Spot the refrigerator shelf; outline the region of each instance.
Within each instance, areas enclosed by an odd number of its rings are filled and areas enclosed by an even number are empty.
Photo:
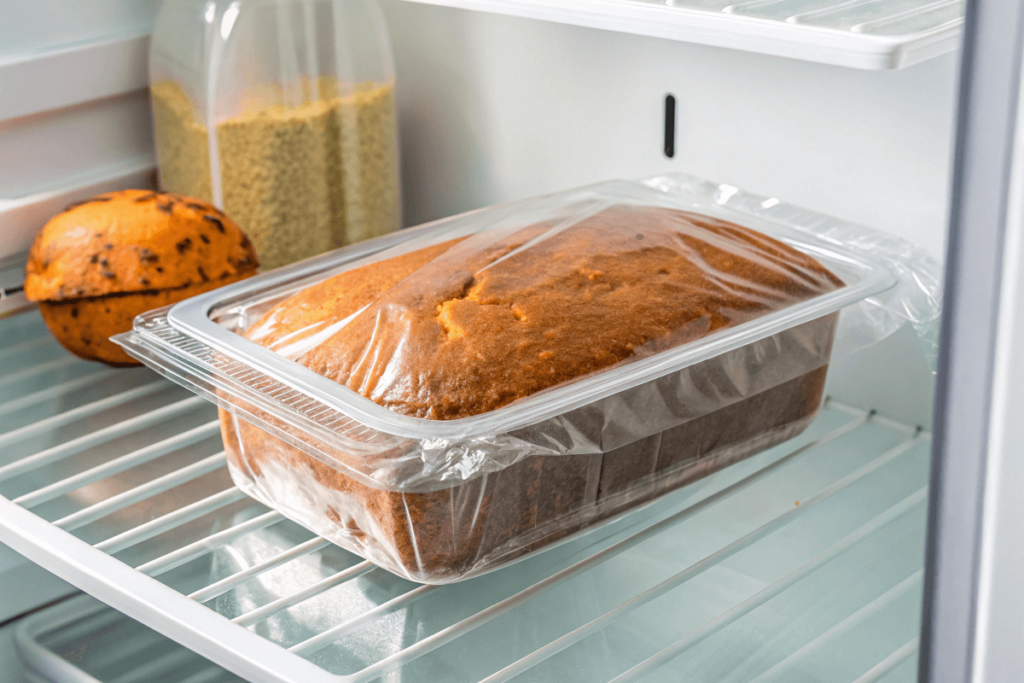
[[[476,10],[735,49],[861,69],[876,70],[902,68],[957,49],[965,10],[965,0],[740,0],[408,0],[414,2]]]
[[[688,680],[729,681],[913,681],[916,674],[930,434],[830,399],[808,431],[793,440],[489,575],[446,586],[422,586],[400,579],[311,534],[239,492],[227,477],[214,408],[145,369],[114,371],[69,357],[49,338],[35,310],[0,319],[0,436],[0,540],[99,599],[248,681],[373,681],[399,668],[402,681],[614,680],[675,681],[684,670]]]

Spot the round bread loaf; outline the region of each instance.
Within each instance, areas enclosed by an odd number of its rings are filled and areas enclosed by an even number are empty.
[[[259,264],[251,241],[233,221],[207,202],[173,194],[139,190],[125,190],[101,195],[74,205],[50,220],[36,236],[26,267],[25,293],[29,300],[38,302],[46,324],[63,346],[80,357],[102,361],[112,365],[135,365],[139,364],[108,338],[129,330],[136,315],[230,283],[254,274]]]

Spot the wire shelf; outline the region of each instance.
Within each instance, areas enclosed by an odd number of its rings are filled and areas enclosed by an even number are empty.
[[[360,682],[400,675],[401,681],[676,681],[682,673],[693,681],[915,681],[930,434],[831,400],[804,435],[494,573],[448,586],[422,586],[398,578],[314,535],[241,493],[227,477],[214,407],[144,369],[112,371],[66,356],[48,337],[36,311],[0,320],[0,352],[17,355],[20,362],[0,364],[0,540],[109,605],[248,681]],[[189,653],[182,650],[148,662],[161,671]],[[217,677],[200,666],[195,675]]]
[[[415,2],[491,12],[717,46],[862,69],[885,69],[902,68],[957,49],[965,14],[965,0],[409,0]]]

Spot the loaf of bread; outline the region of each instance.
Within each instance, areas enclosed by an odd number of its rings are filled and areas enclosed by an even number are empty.
[[[399,414],[433,420],[453,420],[493,411],[541,391],[669,349],[841,287],[843,283],[811,257],[752,230],[717,219],[672,209],[621,205],[564,226],[556,220],[517,229],[485,231],[347,271],[309,287],[275,306],[246,332],[247,337]],[[808,345],[829,350],[836,316],[828,316],[767,340],[760,348],[736,350],[736,364],[778,363],[778,380],[748,395],[743,388],[716,386],[720,379],[691,367],[687,381],[707,396],[722,395],[721,404],[695,416],[685,394],[672,400],[680,405],[677,424],[625,445],[581,454],[527,456],[503,469],[457,481],[433,491],[414,492],[371,486],[344,473],[345,461],[357,457],[335,452],[337,468],[240,419],[222,413],[225,442],[236,478],[245,489],[277,506],[293,500],[292,516],[399,574],[425,582],[446,582],[495,565],[624,508],[678,486],[797,434],[813,418],[821,399],[827,360],[808,367],[785,360]],[[305,482],[317,488],[317,497],[300,491]],[[316,510],[309,500],[333,501]]]

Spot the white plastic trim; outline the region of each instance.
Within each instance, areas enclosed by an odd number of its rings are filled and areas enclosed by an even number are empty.
[[[902,68],[956,50],[963,20],[948,22],[928,31],[898,36],[883,36],[739,15],[635,0],[407,0],[416,2],[516,16],[781,56],[802,60],[869,70]]]
[[[18,54],[0,61],[0,92],[17,93],[17,97],[0,97],[0,121],[70,106],[88,101],[148,88],[148,59],[149,33],[136,33],[103,40],[91,41],[37,53]],[[45,88],[37,87],[41,83],[48,84]]]
[[[1024,391],[1019,384],[1024,364],[1018,356],[1024,336],[1024,197],[1021,191],[1024,173],[1024,87],[1023,82],[1017,95],[1017,118],[1009,185],[1012,189],[1008,202],[1002,266],[1004,278],[997,324],[987,465],[983,506],[972,680],[981,683],[985,681],[1019,680],[1024,670],[1024,658],[1020,650],[1020,613],[1024,598],[1019,579],[1024,553],[1024,504],[1018,492],[1024,477],[1024,463],[1020,457],[1023,428],[1020,417],[1024,402]]]
[[[107,555],[98,553],[85,542],[73,537],[10,501],[0,498],[0,517],[6,521],[0,528],[0,540],[90,594],[102,595],[109,605],[186,646],[202,656],[216,661],[243,678],[268,683],[291,683],[297,680],[306,683],[322,683],[339,680],[307,660],[300,658],[251,631],[241,628],[219,614]],[[91,557],[87,564],[80,561],[85,556]]]

